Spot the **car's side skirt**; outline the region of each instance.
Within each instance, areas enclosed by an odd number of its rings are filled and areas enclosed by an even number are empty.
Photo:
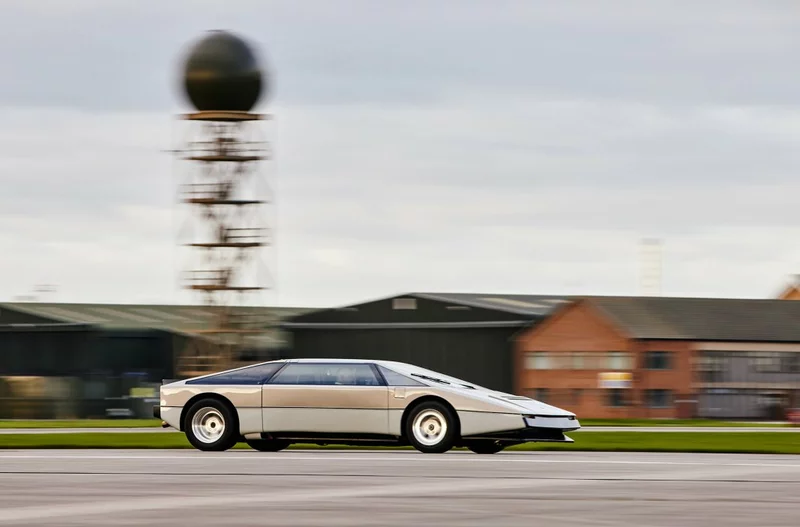
[[[408,442],[401,437],[385,434],[359,434],[303,431],[285,431],[283,432],[263,433],[259,436],[264,439],[281,439],[296,443],[388,446],[404,445]],[[497,433],[463,436],[457,446],[462,446],[472,441],[497,441],[511,445],[529,442],[550,442],[573,443],[574,441],[559,430],[527,428]]]
[[[267,439],[278,439],[287,440],[294,443],[306,443],[322,445],[333,444],[341,445],[366,446],[397,446],[405,443],[401,438],[386,434],[367,434],[323,433],[300,431],[287,431],[285,432],[262,433],[260,438]]]

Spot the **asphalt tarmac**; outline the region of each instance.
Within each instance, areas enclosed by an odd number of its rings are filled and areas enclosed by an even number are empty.
[[[724,433],[739,432],[800,433],[800,426],[792,427],[674,427],[664,426],[642,427],[620,426],[593,426],[589,427],[582,427],[580,431],[597,432],[705,432]],[[128,428],[123,427],[119,428],[12,428],[0,429],[0,435],[27,434],[53,434],[76,433],[143,433],[166,432],[178,432],[172,428],[150,427],[134,427]]]
[[[430,456],[410,451],[290,451],[266,454],[249,450],[224,452],[88,450],[28,451],[0,452],[0,525],[117,526],[173,525],[212,526],[398,526],[421,525],[502,527],[522,525],[635,526],[797,526],[800,489],[800,456],[701,454],[583,453],[559,452],[508,452],[484,456],[462,451]]]

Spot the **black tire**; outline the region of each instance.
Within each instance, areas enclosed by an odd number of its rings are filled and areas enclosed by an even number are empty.
[[[201,451],[224,451],[233,447],[237,442],[239,436],[238,429],[238,422],[234,411],[229,404],[213,398],[206,398],[195,402],[187,412],[184,424],[185,435],[192,446]],[[201,424],[194,421],[201,421],[208,424],[204,427],[207,432],[196,430],[193,424]],[[217,436],[215,435],[220,427],[223,431]]]
[[[277,452],[286,448],[290,445],[289,441],[280,440],[258,439],[249,439],[245,441],[251,448],[263,452]]]
[[[454,445],[459,437],[458,419],[446,405],[436,401],[424,401],[412,409],[405,424],[405,435],[410,444],[419,451],[425,453],[443,453],[449,451]],[[423,428],[422,424],[427,431],[428,427],[434,434],[429,440],[421,441],[415,433],[415,426],[419,428],[418,433],[422,434]],[[418,418],[422,419],[422,422],[417,422]]]
[[[490,441],[477,441],[465,444],[467,448],[474,453],[479,454],[495,454],[503,450],[506,446],[496,442]]]

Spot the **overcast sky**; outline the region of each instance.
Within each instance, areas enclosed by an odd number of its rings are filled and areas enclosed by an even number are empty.
[[[573,294],[638,294],[640,238],[662,238],[664,295],[764,297],[774,295],[790,274],[800,271],[800,6],[796,1],[520,1],[170,0],[3,0],[0,10],[0,300],[11,300],[43,282],[58,285],[58,293],[42,298],[68,302],[165,303],[196,301],[178,287],[182,254],[176,250],[185,215],[176,205],[177,165],[166,151],[175,146],[179,128],[173,115],[189,108],[175,87],[183,50],[206,29],[230,29],[256,43],[270,75],[271,95],[257,108],[276,117],[266,128],[276,154],[266,173],[277,195],[276,247],[262,258],[277,286],[262,302],[301,306],[341,305],[408,291]]]

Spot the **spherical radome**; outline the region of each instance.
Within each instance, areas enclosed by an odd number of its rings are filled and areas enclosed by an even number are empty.
[[[200,111],[249,111],[255,106],[266,87],[263,70],[252,48],[241,38],[226,31],[211,31],[192,46],[185,61],[183,83],[186,94],[196,109]]]

